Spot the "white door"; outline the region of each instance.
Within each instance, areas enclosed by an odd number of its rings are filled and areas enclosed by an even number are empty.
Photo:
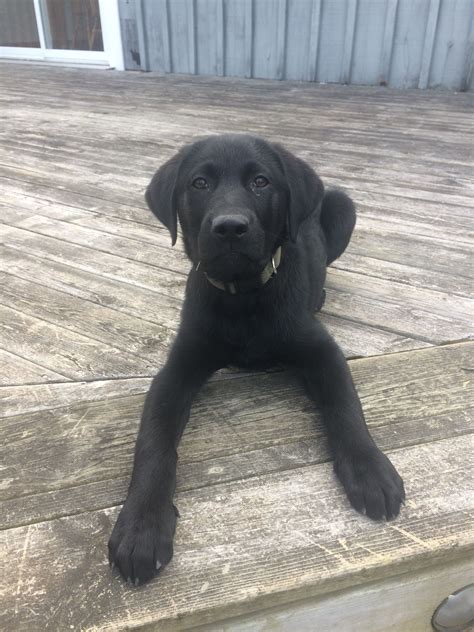
[[[74,64],[87,64],[124,69],[118,6],[118,0],[0,0],[0,57]]]

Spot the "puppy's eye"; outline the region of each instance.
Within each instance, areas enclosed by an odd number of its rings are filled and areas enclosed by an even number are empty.
[[[260,175],[255,177],[254,181],[254,185],[259,188],[261,188],[266,187],[269,183],[268,179],[264,176]]]
[[[192,186],[197,189],[204,189],[208,188],[208,183],[205,178],[201,177],[196,177],[192,182]]]

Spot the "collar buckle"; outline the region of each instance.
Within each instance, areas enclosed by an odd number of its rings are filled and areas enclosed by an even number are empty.
[[[277,268],[275,263],[275,259],[273,255],[271,260],[272,266],[272,276],[278,275],[277,274]]]

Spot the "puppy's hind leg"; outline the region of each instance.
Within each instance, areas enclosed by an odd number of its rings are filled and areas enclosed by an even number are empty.
[[[322,204],[320,221],[326,241],[327,257],[327,265],[329,265],[343,253],[349,242],[356,222],[356,215],[355,206],[352,200],[344,192],[337,190],[331,190],[325,193]]]

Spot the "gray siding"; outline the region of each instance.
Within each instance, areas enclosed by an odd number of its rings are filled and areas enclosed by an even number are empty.
[[[176,73],[300,80],[324,82],[366,84],[387,84],[394,87],[410,88],[440,87],[459,90],[472,88],[472,63],[474,43],[474,0],[120,0],[122,27],[127,68]],[[139,64],[133,51],[138,45],[140,56]]]

